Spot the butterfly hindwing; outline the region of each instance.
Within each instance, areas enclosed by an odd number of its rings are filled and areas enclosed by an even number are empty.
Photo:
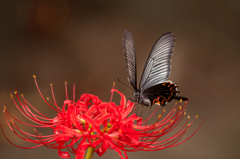
[[[153,87],[148,88],[143,92],[144,96],[148,98],[151,102],[153,104],[157,104],[163,106],[164,106],[173,99],[177,99],[178,100],[182,99],[184,102],[184,100],[188,100],[188,98],[177,96],[177,93],[180,93],[177,89],[178,86],[174,83],[170,82],[172,81],[168,81],[166,82],[152,86]]]

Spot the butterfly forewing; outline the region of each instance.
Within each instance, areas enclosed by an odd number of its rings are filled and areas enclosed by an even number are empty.
[[[168,77],[170,73],[171,61],[172,54],[174,47],[175,41],[175,37],[173,33],[166,33],[157,40],[150,53],[148,59],[144,68],[140,83],[140,92],[142,93],[147,89],[155,85],[165,82]]]
[[[127,69],[127,71],[129,75],[129,81],[135,90],[135,91],[137,90],[136,73],[136,58],[134,46],[134,42],[133,38],[131,34],[128,30],[125,30],[123,34],[123,40],[122,38],[123,44],[123,51],[126,63]]]

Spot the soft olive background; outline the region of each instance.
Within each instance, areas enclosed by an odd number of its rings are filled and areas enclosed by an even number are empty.
[[[10,112],[23,121],[28,121],[18,111],[12,102],[9,95],[17,89],[20,94],[24,94],[25,98],[39,110],[50,117],[57,115],[41,100],[34,83],[32,75],[36,75],[41,90],[45,97],[51,96],[49,84],[52,83],[59,106],[64,101],[64,81],[68,81],[69,91],[69,96],[72,96],[72,85],[76,82],[76,96],[79,97],[83,93],[91,93],[97,95],[104,101],[108,101],[110,97],[110,90],[114,81],[116,82],[116,87],[128,97],[132,97],[132,91],[117,81],[118,76],[125,84],[127,75],[122,50],[121,38],[124,30],[130,29],[135,39],[135,46],[137,53],[138,76],[140,75],[150,50],[158,37],[169,31],[174,32],[177,38],[172,61],[172,70],[169,78],[180,86],[181,95],[190,98],[186,112],[194,118],[197,113],[199,117],[185,137],[189,136],[198,127],[205,116],[207,116],[205,123],[195,136],[180,146],[155,152],[142,152],[128,153],[129,158],[150,159],[224,159],[228,158],[235,159],[240,157],[239,144],[240,122],[239,118],[240,106],[239,94],[240,62],[240,3],[236,0],[211,0],[150,0],[146,1],[140,0],[105,1],[55,0],[23,0],[19,1],[9,0],[0,0],[0,105],[5,105]],[[0,159],[25,159],[60,158],[55,150],[51,150],[44,147],[27,150],[17,148],[8,143],[0,132]],[[7,126],[2,112],[0,119],[4,129],[10,139],[15,143],[22,146],[32,146],[14,135]],[[107,159],[120,158],[116,152],[109,150],[101,158]],[[33,132],[32,128],[20,125],[26,131]],[[166,105],[167,111],[176,102]],[[37,130],[44,133],[46,130],[39,129]],[[144,112],[153,111],[146,108]],[[95,154],[94,159],[100,158]],[[119,98],[115,95],[117,103]]]

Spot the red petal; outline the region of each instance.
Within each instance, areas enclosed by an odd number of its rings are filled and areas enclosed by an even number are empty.
[[[68,152],[64,152],[59,150],[58,153],[59,156],[63,158],[70,158],[69,153]]]

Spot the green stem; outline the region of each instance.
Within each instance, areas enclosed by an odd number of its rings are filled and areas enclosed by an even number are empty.
[[[86,154],[85,159],[92,159],[92,157],[94,152],[94,148],[90,147],[89,147]]]

